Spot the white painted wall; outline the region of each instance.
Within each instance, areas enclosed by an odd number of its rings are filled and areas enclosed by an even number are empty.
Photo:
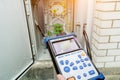
[[[75,33],[76,33],[79,40],[83,47],[85,46],[84,42],[83,33],[83,24],[86,23],[87,24],[86,27],[86,31],[88,35],[90,41],[91,39],[91,35],[93,24],[93,18],[94,6],[94,2],[95,4],[94,0],[75,0],[75,5],[74,10],[75,8],[74,14],[75,12],[74,17],[74,27]],[[76,26],[76,25],[80,25],[81,26]]]

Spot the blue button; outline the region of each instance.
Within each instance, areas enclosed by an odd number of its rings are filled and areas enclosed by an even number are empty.
[[[71,61],[70,66],[73,66],[75,64],[72,62]]]
[[[67,60],[65,62],[67,66],[69,63],[69,61]]]
[[[87,74],[85,73],[82,74],[84,75],[82,76],[87,77]]]
[[[77,70],[78,69],[76,65],[75,67],[74,65],[73,70]]]
[[[62,59],[60,62],[61,65],[64,65],[64,61]]]
[[[83,69],[83,66],[78,67],[81,69]]]
[[[91,66],[90,62],[89,64],[88,62],[88,66]]]
[[[81,76],[79,75],[76,77],[79,79],[81,79]]]
[[[81,58],[81,55],[78,55],[79,58]]]
[[[87,61],[90,59],[86,58],[83,60]]]
[[[66,67],[65,65],[64,70],[66,73],[70,72],[70,69],[67,65]]]
[[[89,71],[90,76],[91,75],[95,74],[94,70],[90,70],[92,71]]]
[[[80,63],[80,61],[78,60],[76,60],[76,64]]]
[[[82,59],[79,61],[84,62],[84,60]]]
[[[87,66],[84,62],[83,65],[84,67],[88,67]]]

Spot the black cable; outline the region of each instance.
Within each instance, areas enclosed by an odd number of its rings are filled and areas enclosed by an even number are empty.
[[[39,26],[37,24],[37,27],[39,31],[40,32],[42,37],[46,37],[45,36],[43,32]]]
[[[89,42],[89,39],[87,34],[85,30],[85,25],[82,27],[84,27],[83,30],[83,34],[85,41],[86,45],[87,53],[91,60],[92,60],[91,50]]]

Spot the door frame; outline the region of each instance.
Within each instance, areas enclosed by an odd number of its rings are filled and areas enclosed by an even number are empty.
[[[91,44],[92,30],[93,32],[92,28],[93,30],[93,23],[94,9],[95,1],[93,0],[74,0],[74,32],[77,33],[75,34],[79,36],[77,36],[78,38],[78,39],[84,48],[85,44],[84,45],[83,31],[83,25],[86,24],[87,24],[85,28],[86,32],[88,35],[88,37]],[[87,10],[84,10],[84,7],[86,4],[86,8],[85,9]],[[76,7],[79,7],[77,10]],[[76,15],[78,15],[77,17],[76,19]],[[82,11],[83,9],[83,13]],[[80,9],[82,10],[79,10]]]

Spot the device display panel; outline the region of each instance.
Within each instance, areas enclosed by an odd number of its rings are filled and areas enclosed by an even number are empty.
[[[53,42],[53,46],[55,50],[56,54],[56,55],[68,52],[79,49],[79,47],[74,38],[70,38],[72,39],[68,39],[60,41]]]

